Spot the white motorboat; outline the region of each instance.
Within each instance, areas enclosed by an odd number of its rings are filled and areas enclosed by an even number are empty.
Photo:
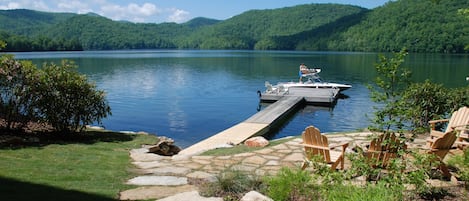
[[[337,88],[341,90],[339,91],[343,91],[348,89],[352,87],[351,85],[345,84],[334,83],[326,82],[323,81],[318,74],[322,70],[318,68],[313,68],[315,69],[308,69],[308,71],[301,74],[300,81],[298,82],[281,82],[277,83],[277,87],[281,85],[285,88],[295,87],[310,88]],[[305,79],[307,80],[303,82],[304,78]]]
[[[301,75],[299,82],[280,82],[275,85],[273,85],[266,81],[265,84],[266,90],[263,92],[258,91],[261,101],[275,101],[279,99],[284,96],[299,96],[305,98],[306,102],[313,103],[333,103],[338,96],[339,92],[351,88],[351,85],[344,84],[332,83],[322,81],[318,74],[322,70],[315,67],[315,69],[302,70]],[[306,81],[301,81],[306,78]]]

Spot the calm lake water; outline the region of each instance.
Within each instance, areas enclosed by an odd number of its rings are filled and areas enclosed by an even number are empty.
[[[378,53],[320,52],[273,51],[231,51],[149,50],[147,51],[101,51],[65,52],[15,53],[17,59],[31,60],[39,66],[46,62],[58,63],[63,59],[74,60],[79,66],[79,71],[85,74],[101,89],[106,91],[113,115],[104,120],[103,125],[107,129],[123,131],[143,131],[173,138],[179,146],[186,147],[243,121],[267,105],[259,103],[257,91],[264,90],[264,82],[297,81],[298,64],[304,63],[311,67],[318,67],[322,69],[321,76],[326,81],[350,84],[354,87],[342,93],[347,97],[339,100],[333,108],[306,106],[290,116],[282,126],[268,136],[271,139],[300,134],[307,125],[314,125],[324,132],[349,131],[367,127],[375,103],[371,102],[366,84],[370,84],[376,76],[373,65],[378,61]],[[427,79],[443,84],[448,87],[461,87],[469,84],[464,78],[469,75],[469,55],[423,54],[410,54],[406,59],[406,65],[413,73],[415,82]]]

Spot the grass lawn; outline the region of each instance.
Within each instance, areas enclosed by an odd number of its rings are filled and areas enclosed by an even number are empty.
[[[40,139],[40,143],[17,147],[0,147],[0,190],[1,200],[113,200],[117,198],[118,192],[132,187],[123,183],[133,176],[128,168],[132,168],[129,156],[129,150],[138,147],[142,144],[156,143],[156,135],[136,135],[107,132],[97,132],[91,131],[78,137],[66,138],[67,140],[48,139],[44,140]]]

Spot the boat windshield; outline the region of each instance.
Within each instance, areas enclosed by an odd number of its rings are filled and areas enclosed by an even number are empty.
[[[307,77],[309,82],[317,83],[319,82],[323,82],[321,78],[316,74],[312,75],[311,75]]]

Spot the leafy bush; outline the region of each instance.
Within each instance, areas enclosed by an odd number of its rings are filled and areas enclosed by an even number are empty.
[[[377,200],[376,201],[386,200],[389,201],[395,201],[402,200],[401,192],[397,192],[393,191],[386,186],[381,183],[375,184],[377,185],[372,184],[368,184],[364,186],[344,185],[337,185],[332,188],[328,189],[327,193],[324,200],[333,200],[362,201],[366,200],[369,201]]]
[[[394,57],[388,58],[382,55],[379,56],[380,63],[374,65],[378,75],[375,80],[375,85],[370,85],[369,89],[371,92],[371,98],[374,102],[382,104],[380,108],[375,108],[373,124],[370,128],[371,130],[384,131],[388,132],[392,129],[402,130],[404,126],[403,109],[399,104],[399,99],[402,95],[402,91],[407,88],[410,83],[411,72],[402,66],[404,59],[408,54],[406,49],[402,49],[399,53],[394,53]]]
[[[87,81],[86,76],[80,74],[75,70],[76,66],[72,63],[63,60],[61,67],[55,64],[45,65],[43,68],[39,90],[41,99],[39,109],[47,122],[59,131],[74,131],[82,128],[86,125],[96,122],[101,123],[101,119],[106,117],[110,112],[110,108],[105,99],[105,95],[103,91],[97,90],[95,85]]]
[[[469,189],[469,149],[466,148],[463,155],[457,155],[451,158],[448,162],[449,165],[456,168],[456,174],[462,182],[463,180],[465,184],[465,187]]]
[[[463,87],[459,88],[451,89],[448,96],[447,95],[449,105],[452,106],[452,110],[450,111],[455,111],[464,106],[469,106],[469,84],[467,87]]]
[[[350,177],[354,177],[363,176],[368,180],[377,180],[382,169],[380,168],[374,168],[369,164],[372,163],[374,164],[378,161],[369,161],[365,156],[365,152],[364,154],[363,150],[359,150],[357,154],[353,153],[354,154],[347,154],[347,158],[351,161],[351,168],[347,173]]]
[[[3,118],[6,123],[5,127],[8,129],[17,129],[21,128],[34,117],[35,113],[34,107],[38,98],[33,95],[32,86],[34,82],[34,76],[37,72],[37,69],[29,62],[22,62],[14,60],[12,56],[2,56],[0,70],[0,118]]]
[[[62,131],[69,132],[84,128],[85,125],[96,122],[101,123],[101,120],[111,113],[110,108],[105,98],[104,92],[96,89],[96,86],[88,81],[85,76],[80,74],[75,70],[76,66],[64,60],[60,66],[53,64],[46,65],[40,70],[30,62],[24,61],[17,61],[11,56],[4,56],[1,58],[0,75],[0,118],[3,118],[6,123],[6,129],[17,129],[24,128],[27,122],[36,121],[44,121],[58,131]]]
[[[416,133],[422,133],[428,131],[428,121],[435,119],[443,119],[448,112],[450,112],[452,108],[452,105],[448,104],[449,90],[445,88],[441,84],[437,84],[431,83],[428,79],[423,83],[413,83],[405,90],[401,100],[404,108],[406,108],[405,113],[406,118],[410,123]]]
[[[310,173],[306,171],[297,170],[293,170],[289,168],[282,168],[275,176],[269,177],[265,180],[266,184],[266,194],[274,200],[280,200],[284,201],[293,200],[297,201],[302,200],[310,200],[313,198],[319,199],[319,186],[314,184]]]
[[[422,198],[426,200],[439,200],[445,197],[449,193],[444,188],[440,187],[435,187],[427,180],[437,178],[442,178],[442,176],[439,172],[434,170],[433,167],[438,167],[440,164],[440,162],[435,155],[431,154],[423,154],[416,152],[412,152],[412,160],[409,164],[408,168],[410,171],[404,175],[408,184],[412,184],[415,188],[415,189],[410,196],[417,196],[418,198]]]
[[[240,200],[243,195],[248,192],[252,190],[259,190],[262,183],[260,179],[256,176],[250,175],[244,172],[235,170],[225,170],[217,175],[217,181],[212,183],[208,183],[204,185],[202,185],[201,190],[201,194],[205,196],[220,196],[224,197],[224,200]]]
[[[404,92],[400,100],[403,109],[405,107],[405,118],[416,133],[428,132],[428,121],[435,119],[444,119],[454,111],[461,107],[469,105],[469,87],[465,87],[452,89],[448,89],[439,84],[431,83],[428,79],[423,83],[412,83]]]

